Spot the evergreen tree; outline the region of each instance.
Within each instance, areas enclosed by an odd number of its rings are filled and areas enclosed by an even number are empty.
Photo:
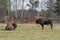
[[[0,13],[1,15],[0,16],[6,16],[8,12],[8,8],[7,10],[8,4],[8,0],[0,0]]]
[[[59,16],[60,14],[60,0],[57,0],[56,7],[55,5],[57,15]]]
[[[32,13],[34,13],[30,15],[34,15],[34,14],[36,10],[37,7],[39,7],[39,0],[29,0],[29,3],[31,3],[26,5],[30,7],[29,11],[30,9],[31,13]],[[37,13],[37,17],[39,14],[40,13]],[[34,11],[34,12],[33,12],[33,11]]]
[[[47,4],[48,11],[47,16],[49,17],[53,17],[54,11],[54,5],[53,0],[48,0],[46,4]]]

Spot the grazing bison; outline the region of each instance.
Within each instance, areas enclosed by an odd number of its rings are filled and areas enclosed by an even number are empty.
[[[10,21],[7,23],[7,27],[6,25],[5,30],[15,30],[17,26],[15,22],[14,21]]]
[[[44,25],[50,25],[52,30],[53,28],[53,20],[52,19],[44,18],[38,18],[37,20],[36,18],[36,22],[35,20],[36,24],[40,24],[42,27],[42,31],[44,29]]]

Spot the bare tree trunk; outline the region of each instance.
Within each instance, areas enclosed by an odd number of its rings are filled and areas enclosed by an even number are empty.
[[[8,17],[10,17],[10,8],[11,10],[10,5],[10,0],[8,0],[7,6],[8,5],[7,7],[8,11]]]
[[[23,16],[24,5],[24,0],[22,0],[22,11],[21,18],[23,18],[24,14]]]
[[[23,20],[24,14],[24,0],[22,0],[22,9],[21,18],[22,22],[24,22],[24,18]]]
[[[17,0],[15,0],[16,4],[16,5],[15,8],[16,6],[15,13],[15,17],[17,20]]]

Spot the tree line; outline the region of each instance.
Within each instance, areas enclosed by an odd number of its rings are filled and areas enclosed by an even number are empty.
[[[47,2],[44,3],[46,4],[46,8],[47,8],[47,10],[41,9],[40,13],[37,13],[37,16],[50,17],[51,18],[52,17],[53,18],[59,19],[60,18],[60,0],[56,0],[55,3],[54,0],[49,0]],[[13,12],[11,11],[11,1],[10,0],[2,0],[0,1],[0,16],[11,16],[11,12]],[[30,7],[28,11],[31,11],[31,14],[35,13],[35,12],[32,12],[38,8],[40,4],[39,4],[39,0],[29,0],[29,2],[30,4],[28,4],[26,6]],[[25,0],[22,0],[22,13],[20,15],[22,19],[24,15],[24,2]],[[16,6],[15,17],[19,16],[17,15],[18,12],[17,12],[17,7]],[[42,15],[39,15],[39,14],[42,14]],[[16,3],[18,3],[16,2]],[[17,4],[16,5],[17,6]],[[16,1],[17,1],[17,0]],[[32,10],[32,11],[31,10]]]

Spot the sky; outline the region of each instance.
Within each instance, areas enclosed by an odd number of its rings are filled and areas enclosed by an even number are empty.
[[[41,11],[41,9],[47,10],[45,9],[47,9],[46,6],[45,2],[48,0],[39,0],[39,7],[35,10]],[[17,7],[18,11],[20,9],[22,9],[22,0],[17,0]],[[29,7],[25,4],[29,4],[29,0],[24,0],[24,9],[27,10],[30,8],[31,7]],[[14,10],[15,10],[15,6],[16,2],[15,4],[14,0],[11,0],[12,5],[11,3],[11,9]]]

